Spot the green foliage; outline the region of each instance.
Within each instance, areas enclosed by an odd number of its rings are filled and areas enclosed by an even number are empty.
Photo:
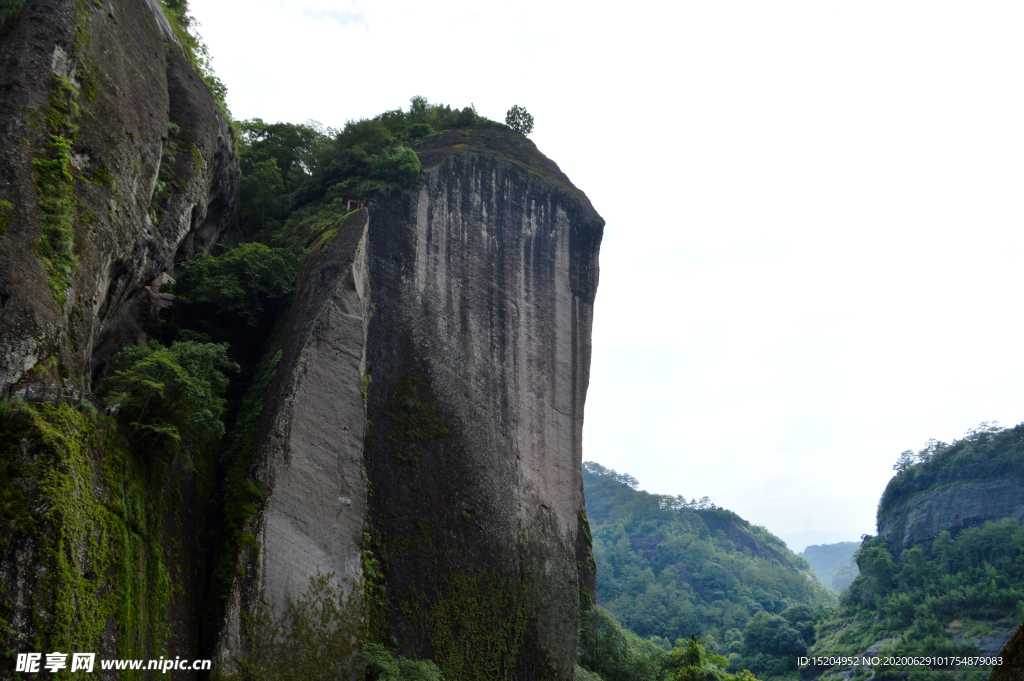
[[[790,655],[799,655],[805,652],[807,644],[798,631],[792,627],[785,617],[761,611],[755,614],[748,621],[744,633],[744,646],[747,652],[751,654],[763,653],[771,656],[782,657]],[[810,632],[813,636],[813,618]]]
[[[309,588],[294,601],[290,597],[283,617],[276,619],[265,611],[255,618],[246,618],[245,625],[248,641],[248,654],[236,660],[242,681],[345,681],[356,677],[351,663],[358,647],[362,624],[362,609],[356,584],[346,590],[336,580],[333,573],[319,573],[310,579]]]
[[[76,205],[74,196],[75,178],[72,172],[72,149],[78,130],[77,120],[80,110],[77,100],[79,92],[74,83],[63,77],[53,76],[54,81],[49,100],[50,109],[46,117],[45,132],[49,135],[45,152],[33,159],[36,188],[39,194],[40,233],[36,243],[36,254],[47,272],[49,285],[55,299],[62,308],[66,300],[66,293],[77,259],[74,253],[74,216]]]
[[[366,681],[444,681],[440,671],[432,661],[415,661],[400,657],[394,657],[383,645],[371,643],[363,646],[356,659],[358,669],[365,670]]]
[[[514,104],[508,111],[505,120],[506,125],[514,131],[524,136],[528,135],[532,132],[534,125],[534,120],[532,115],[528,113],[525,108]]]
[[[5,401],[0,401],[0,433],[8,433],[13,434],[19,432],[22,428],[35,420],[36,414],[21,397]]]
[[[963,618],[985,618],[994,619],[1018,617],[1017,604],[1024,599],[1024,590],[1019,585],[1024,583],[1024,526],[1012,517],[965,529],[954,538],[947,531],[939,534],[928,551],[916,547],[904,552],[899,562],[893,559],[883,538],[867,537],[856,556],[861,572],[841,598],[842,612],[852,615],[862,611],[882,613],[887,619],[886,626],[896,633],[908,626],[910,621],[935,620],[948,621]]]
[[[260,230],[266,230],[268,217],[272,228],[277,222],[275,215],[279,213],[278,203],[285,192],[285,185],[279,168],[275,159],[271,158],[253,164],[252,169],[242,175],[240,193],[242,212],[240,219],[242,223],[253,226],[258,225]]]
[[[430,583],[440,585],[436,593],[418,595],[414,600],[406,604],[427,634],[436,661],[446,678],[470,681],[494,681],[514,678],[514,669],[526,630],[529,599],[527,581],[523,581],[488,570],[465,570],[449,565],[432,567],[438,574]]]
[[[834,591],[841,592],[848,588],[853,581],[860,574],[855,559],[851,558],[838,567],[833,574],[830,587]]]
[[[161,0],[161,4],[174,33],[184,49],[186,57],[191,65],[200,75],[213,96],[225,120],[230,121],[231,117],[226,105],[227,88],[216,75],[212,67],[212,60],[206,45],[195,29],[197,23],[189,12],[187,0]]]
[[[162,649],[167,626],[167,613],[173,597],[173,581],[163,561],[161,487],[165,479],[149,470],[145,459],[130,451],[115,425],[102,417],[94,419],[68,404],[35,406],[36,417],[19,425],[16,438],[0,438],[0,506],[5,526],[0,550],[6,551],[9,543],[18,547],[20,560],[36,567],[36,583],[27,605],[33,613],[33,627],[39,636],[31,647],[55,650],[100,650],[116,632],[120,658],[138,658]],[[14,632],[9,628],[0,631],[4,648],[25,646],[9,638]]]
[[[961,439],[950,445],[931,439],[922,450],[912,456],[909,451],[903,453],[894,468],[899,472],[887,486],[879,502],[878,515],[880,520],[886,515],[902,513],[906,504],[914,494],[927,489],[933,489],[957,483],[972,482],[1024,475],[1024,423],[1011,429],[1000,429],[996,424],[982,423],[978,428],[972,429]]]
[[[0,0],[0,37],[3,37],[13,26],[25,4],[25,0]]]
[[[577,664],[575,667],[575,675],[576,681],[603,681],[601,676],[586,669]]]
[[[173,291],[186,303],[199,309],[199,313],[211,318],[222,318],[227,315],[242,321],[249,326],[256,326],[267,313],[279,309],[290,299],[298,274],[298,258],[286,249],[270,248],[260,243],[244,243],[216,257],[202,252],[181,265],[181,272]]]
[[[14,205],[9,201],[5,199],[0,199],[0,235],[7,231],[12,225],[14,223],[15,213]]]
[[[1024,617],[1024,527],[1016,518],[1002,518],[964,529],[955,535],[941,531],[930,545],[915,546],[894,557],[885,537],[865,537],[855,557],[861,571],[841,597],[839,610],[818,628],[823,635],[809,654],[855,654],[882,637],[895,639],[881,649],[880,655],[978,655],[970,637],[1016,627]],[[880,504],[880,516],[910,512],[915,495],[959,482],[1018,476],[1024,457],[1020,444],[1022,426],[997,432],[986,424],[950,446],[933,441],[889,483]],[[928,679],[954,679],[954,671],[930,670]],[[919,669],[887,669],[891,672],[918,674]],[[959,633],[968,642],[958,642],[954,636]]]
[[[758,681],[747,669],[733,676],[724,670],[731,664],[728,659],[711,651],[708,647],[709,641],[700,639],[692,632],[689,639],[677,639],[674,647],[669,650],[667,641],[654,636],[651,640],[644,640],[622,627],[613,616],[601,607],[587,603],[581,613],[579,660],[577,667],[577,680],[585,681]]]
[[[0,401],[0,556],[5,551],[11,538],[30,530],[35,520],[29,511],[26,493],[15,481],[20,477],[23,471],[16,460],[16,443],[26,434],[37,419],[37,413],[19,397],[8,401]]]
[[[689,641],[677,640],[676,645],[669,654],[664,664],[665,668],[669,673],[668,679],[672,681],[724,681],[728,676],[721,670],[730,663],[725,657],[711,653],[700,643],[695,634],[691,634]]]
[[[284,192],[292,192],[318,170],[317,165],[331,139],[338,131],[324,127],[312,120],[304,124],[268,123],[259,118],[238,122],[240,147],[244,152],[240,159],[243,175],[250,174],[258,164],[272,160],[278,169]]]
[[[365,177],[355,176],[335,185],[331,192],[345,196],[365,196],[375,194],[386,196],[398,191],[416,186],[419,180],[421,168],[418,156],[409,147],[396,146],[383,149],[381,153],[368,156],[365,161]]]
[[[582,610],[581,615],[579,646],[579,662],[581,667],[606,679],[618,681],[653,681],[659,677],[664,652],[651,643],[644,640],[622,627],[608,611],[599,606],[593,605]]]
[[[387,111],[373,118],[348,122],[342,131],[326,128],[312,120],[305,124],[269,123],[257,118],[240,122],[239,149],[242,172],[240,223],[244,234],[257,235],[259,239],[291,246],[296,235],[302,239],[311,232],[295,223],[306,221],[321,207],[340,199],[387,195],[418,186],[421,173],[419,159],[409,146],[430,135],[450,129],[466,129],[486,121],[471,106],[458,110],[445,105],[432,104],[422,97],[413,97],[408,112],[400,110]],[[335,216],[345,213],[336,209],[331,210]]]
[[[309,588],[296,600],[289,599],[284,615],[277,620],[264,608],[257,617],[244,617],[244,626],[247,642],[247,653],[236,660],[241,681],[385,681],[443,681],[444,677],[432,660],[416,661],[395,655],[382,644],[366,640],[360,583],[344,587],[335,578],[333,573],[319,573],[310,579]]]
[[[272,349],[263,356],[256,366],[253,379],[242,400],[220,461],[223,477],[219,492],[218,522],[211,530],[211,572],[205,598],[208,622],[218,622],[222,620],[225,606],[230,596],[241,552],[248,543],[245,529],[250,519],[255,516],[266,499],[267,493],[263,486],[250,477],[254,457],[259,417],[282,355],[281,349]]]
[[[181,450],[183,444],[196,449],[213,444],[224,432],[222,417],[226,404],[223,396],[229,381],[223,372],[237,370],[237,366],[227,358],[227,345],[187,342],[177,342],[166,348],[157,344],[152,348],[134,346],[123,349],[114,361],[112,374],[105,383],[104,394],[109,403],[117,405],[119,418],[129,428],[137,448],[151,446],[171,458]]]
[[[777,537],[706,500],[687,502],[682,498],[637,491],[635,479],[586,461],[583,476],[597,569],[597,589],[602,605],[641,637],[677,640],[694,633],[705,638],[708,648],[756,672],[789,666],[788,655],[771,646],[764,650],[744,645],[744,632],[753,617],[763,614],[786,635],[791,629],[808,633],[834,597],[816,581],[807,579],[808,563],[790,552]],[[799,623],[796,627],[783,616],[787,611]]]

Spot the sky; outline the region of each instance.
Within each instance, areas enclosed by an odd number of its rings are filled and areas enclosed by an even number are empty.
[[[590,384],[584,425],[584,458],[636,477],[642,490],[710,499],[784,538],[793,549],[874,534],[876,505],[901,451],[922,448],[929,438],[952,441],[983,420],[1011,426],[1024,420],[1024,320],[1020,306],[1024,235],[1024,3],[1004,2],[777,0],[612,4],[527,0],[514,3],[293,0],[190,0],[234,117],[301,122],[313,119],[330,126],[404,107],[415,94],[502,121],[512,104],[524,105],[536,119],[532,140],[584,191],[607,222],[601,252]]]

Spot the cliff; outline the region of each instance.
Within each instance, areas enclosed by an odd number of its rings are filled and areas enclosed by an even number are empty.
[[[212,246],[233,222],[239,177],[230,127],[159,3],[136,0],[85,1],[31,0],[5,5],[0,38],[0,316],[0,385],[38,383],[75,389],[77,405],[39,403],[31,410],[0,402],[0,517],[6,529],[0,545],[0,612],[4,650],[16,652],[95,651],[100,658],[198,657],[201,533],[207,479],[185,457],[168,466],[157,463],[158,455],[138,456],[112,419],[101,417],[80,390],[105,373],[116,350],[144,342],[162,276],[178,262]],[[0,677],[9,678],[14,658],[0,657]]]
[[[0,402],[0,520],[13,529],[0,546],[0,599],[7,651],[93,650],[102,658],[214,657],[218,674],[303,679],[292,647],[347,672],[357,644],[383,644],[407,666],[431,658],[450,679],[572,679],[576,660],[580,604],[593,600],[595,578],[580,473],[583,412],[589,375],[590,335],[603,221],[586,198],[530,141],[467,110],[433,107],[438,134],[426,123],[368,154],[317,134],[327,162],[317,175],[294,163],[270,220],[238,228],[255,240],[214,257],[205,254],[235,222],[240,173],[231,130],[194,59],[195,42],[181,29],[185,4],[135,0],[94,3],[36,0],[3,14],[0,32],[0,381],[77,388],[75,404]],[[167,401],[188,412],[132,411],[132,390],[148,389],[162,405],[172,383],[185,388]],[[299,636],[292,624],[311,607],[335,613],[328,626]],[[338,187],[369,187],[378,194],[363,208],[349,212]],[[96,410],[90,384],[114,385],[133,383]],[[240,154],[251,166],[261,151],[248,139]],[[289,306],[291,275],[273,268],[302,268]],[[258,270],[273,280],[273,295],[249,275]],[[179,274],[175,298],[158,288]]]
[[[212,246],[233,220],[239,174],[228,125],[200,75],[195,71],[157,0],[115,0],[103,3],[33,0],[5,22],[0,52],[0,198],[0,384],[17,381],[35,368],[32,379],[82,386],[101,374],[117,349],[136,342],[151,302],[147,287],[175,263]]]
[[[893,556],[898,557],[905,550],[918,545],[930,550],[932,541],[944,530],[954,535],[968,527],[979,526],[988,521],[1010,518],[1024,521],[1024,425],[993,434],[988,432],[977,433],[937,451],[929,459],[900,472],[888,484],[879,503],[877,522],[879,536],[884,537]]]
[[[397,652],[413,659],[432,658],[449,679],[572,679],[575,660],[581,588],[592,595],[593,577],[580,470],[583,411],[589,374],[590,336],[603,222],[582,193],[530,141],[499,126],[485,125],[431,136],[415,148],[423,167],[421,187],[372,202],[320,237],[323,251],[309,259],[281,341],[282,359],[262,416],[255,469],[267,488],[266,502],[247,527],[259,541],[240,558],[245,575],[234,584],[219,652],[226,670],[257,643],[259,633],[245,630],[265,602],[278,615],[306,592],[316,575],[329,575],[341,592],[362,594],[372,637],[396,642]]]
[[[377,309],[370,326],[367,368],[373,379],[368,408],[372,440],[365,457],[371,490],[370,522],[379,544],[408,546],[403,552],[389,549],[382,568],[389,601],[384,617],[389,631],[403,636],[402,649],[421,651],[445,666],[468,663],[480,671],[467,678],[571,679],[576,656],[579,592],[577,537],[584,506],[581,475],[583,410],[589,377],[590,337],[603,221],[567,179],[524,138],[496,127],[474,130],[442,155],[431,149],[420,191],[381,204],[373,213],[370,237],[371,284]],[[530,164],[475,150],[495,146],[516,152]],[[458,623],[460,610],[470,617]]]
[[[888,540],[894,555],[918,545],[929,545],[941,531],[948,531],[954,534],[965,528],[982,524],[986,521],[1011,517],[1019,521],[1024,519],[1024,484],[1021,480],[1012,479],[978,482],[964,482],[941,488],[917,493],[908,500],[900,512],[889,513],[879,517],[878,532]]]
[[[901,471],[888,483],[878,506],[878,537],[866,536],[855,556],[860,572],[841,596],[841,607],[818,628],[824,635],[810,652],[810,656],[877,654],[896,657],[933,654],[995,657],[1006,645],[1007,664],[1011,664],[1021,637],[1010,638],[1020,625],[1019,586],[1024,575],[1024,564],[1021,560],[1024,536],[1024,426],[1002,430],[985,428],[949,445],[934,442],[916,456],[901,456]],[[932,670],[936,678],[957,678],[962,669]],[[887,674],[913,673],[913,667],[891,667]],[[1010,670],[990,669],[996,678]],[[811,669],[807,676],[823,673],[824,669]]]

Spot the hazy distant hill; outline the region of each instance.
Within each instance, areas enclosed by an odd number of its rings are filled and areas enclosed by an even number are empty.
[[[584,463],[583,476],[597,569],[597,600],[634,633],[663,645],[693,633],[706,637],[711,648],[733,660],[732,671],[747,668],[762,675],[780,673],[793,666],[793,656],[801,654],[814,639],[814,623],[822,615],[822,606],[834,602],[834,596],[815,578],[807,561],[789,551],[784,543],[762,527],[752,525],[733,512],[715,506],[706,499],[698,502],[636,490],[637,480],[590,462]]]
[[[860,542],[856,541],[807,546],[799,555],[808,561],[822,583],[836,591],[841,591],[852,582],[858,573],[853,557],[854,553],[860,546]]]

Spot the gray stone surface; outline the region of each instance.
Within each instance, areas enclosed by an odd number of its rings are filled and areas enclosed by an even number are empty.
[[[1024,519],[1024,481],[1011,479],[980,482],[961,483],[915,495],[904,504],[907,510],[905,514],[891,514],[879,520],[879,534],[885,536],[895,556],[916,545],[928,545],[943,530],[954,533],[966,527],[981,524],[986,521],[1010,517],[1020,520]]]
[[[393,602],[442,599],[448,581],[457,582],[463,574],[499,573],[529,585],[529,624],[516,669],[521,679],[570,679],[576,657],[579,573],[576,551],[578,520],[582,510],[581,473],[583,409],[589,377],[590,335],[603,221],[577,189],[525,138],[497,129],[460,131],[429,140],[429,149],[418,149],[427,167],[418,193],[377,203],[370,235],[371,279],[377,311],[369,328],[368,371],[374,376],[368,408],[374,438],[366,455],[372,489],[371,522],[383,538],[417,537],[388,548],[387,589]],[[448,434],[426,442],[398,444],[388,409],[396,383],[409,374],[424,382],[418,398],[434,407]],[[388,622],[407,652],[433,657],[440,653],[421,623],[393,608]],[[419,566],[440,564],[450,567],[428,574]]]
[[[66,382],[77,385],[103,373],[106,363],[121,346],[136,342],[150,306],[145,286],[195,250],[208,250],[233,221],[239,178],[230,130],[201,76],[193,70],[176,41],[167,39],[169,27],[158,3],[123,0],[95,3],[64,0],[31,0],[0,43],[0,198],[13,206],[0,233],[0,383],[17,380],[42,360],[53,355]],[[62,309],[47,284],[47,273],[36,255],[41,216],[34,161],[46,157],[50,136],[51,98],[59,78],[65,78],[79,91],[76,100],[81,112],[63,132],[74,141],[71,152],[74,181],[74,253],[77,258]],[[162,219],[153,224],[150,208],[162,163],[170,180],[159,200]],[[163,152],[172,139],[178,148],[174,155]]]
[[[243,556],[247,575],[235,585],[219,650],[225,668],[230,669],[231,657],[245,650],[243,614],[257,614],[261,606],[268,606],[270,615],[280,620],[290,599],[297,600],[318,574],[333,574],[333,580],[349,594],[362,580],[362,541],[367,500],[362,459],[363,437],[366,418],[362,393],[369,298],[367,263],[367,211],[363,209],[348,219],[332,242],[310,256],[282,337],[282,358],[264,406],[256,476],[270,492],[266,504],[250,528],[258,539],[259,551]]]

